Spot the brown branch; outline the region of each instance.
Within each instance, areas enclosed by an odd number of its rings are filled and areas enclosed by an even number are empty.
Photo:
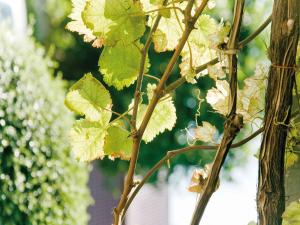
[[[149,170],[148,171],[144,177],[139,183],[130,196],[127,201],[123,212],[122,219],[124,218],[127,211],[127,210],[136,196],[140,190],[151,176],[164,164],[169,160],[178,155],[181,154],[195,150],[216,150],[219,146],[220,145],[210,146],[202,146],[196,145],[194,146],[190,146],[180,149],[176,150],[168,151],[166,155],[159,161]],[[243,145],[251,140],[263,132],[264,128],[262,127],[246,138],[236,143],[231,145],[231,148],[237,148]]]
[[[220,171],[223,164],[233,141],[240,129],[243,125],[243,120],[242,116],[236,114],[237,90],[237,59],[236,54],[228,54],[229,63],[230,87],[230,95],[229,108],[230,112],[225,123],[224,130],[224,134],[221,143],[218,148],[211,170],[209,174],[208,179],[205,185],[203,193],[198,201],[192,218],[191,225],[198,225],[206,208],[207,204],[215,190],[218,182],[219,176]],[[244,4],[244,0],[236,0],[234,14],[233,26],[230,34],[229,41],[227,47],[230,50],[236,50],[238,46],[238,36],[240,29],[242,19]]]
[[[133,144],[130,162],[127,176],[124,183],[123,192],[117,207],[115,208],[113,213],[114,217],[114,225],[118,225],[119,223],[120,214],[127,200],[129,194],[132,188],[133,180],[134,173],[138,156],[141,139],[142,138],[136,135],[137,130],[136,125],[136,120],[141,93],[141,89],[144,72],[147,55],[152,39],[153,34],[158,27],[159,23],[161,19],[161,14],[159,13],[157,17],[151,30],[150,30],[148,38],[141,52],[141,59],[140,63],[139,74],[137,80],[136,88],[134,96],[134,102],[132,119],[131,119],[133,138]],[[163,5],[165,5],[168,0],[164,0]]]
[[[136,120],[139,102],[140,100],[141,89],[142,83],[145,67],[146,60],[148,51],[152,40],[153,34],[157,29],[162,16],[161,14],[158,14],[156,19],[148,35],[147,41],[146,42],[142,50],[141,51],[141,56],[139,72],[137,80],[136,88],[134,96],[134,103],[132,119],[132,123],[135,128],[136,126]],[[167,0],[164,0],[163,4],[164,6],[167,2]]]

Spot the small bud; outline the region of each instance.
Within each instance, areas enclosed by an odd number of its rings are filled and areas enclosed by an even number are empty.
[[[289,19],[287,22],[288,33],[290,34],[294,27],[294,23],[295,23],[294,19]]]

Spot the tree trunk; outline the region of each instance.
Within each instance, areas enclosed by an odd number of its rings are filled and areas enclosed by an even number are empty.
[[[271,38],[270,42],[269,55],[272,64],[269,71],[268,84],[266,96],[266,104],[264,124],[265,128],[259,156],[259,174],[257,200],[259,223],[261,225],[278,225],[282,224],[282,214],[285,208],[284,168],[285,142],[286,142],[287,130],[290,119],[292,104],[292,90],[295,77],[295,62],[298,38],[299,34],[299,24],[300,0],[275,0],[273,8],[272,19]]]

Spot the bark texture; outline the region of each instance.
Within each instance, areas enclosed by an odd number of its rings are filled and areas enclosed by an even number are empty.
[[[268,84],[266,96],[266,106],[264,123],[265,129],[261,146],[259,158],[259,177],[258,186],[257,201],[259,225],[282,225],[282,214],[285,208],[284,168],[284,160],[285,146],[288,124],[289,124],[292,105],[292,91],[295,78],[295,62],[299,31],[299,24],[300,0],[275,0],[273,8],[272,19],[271,38],[270,42],[269,55],[272,64],[269,71]]]

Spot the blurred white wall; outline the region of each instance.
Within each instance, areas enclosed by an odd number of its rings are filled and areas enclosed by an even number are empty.
[[[12,27],[17,35],[21,36],[25,36],[26,35],[27,27],[27,22],[26,9],[25,0],[0,0],[0,22],[3,22],[8,20],[12,23]]]
[[[169,209],[168,204],[168,185],[162,184],[157,187],[150,185],[145,185],[141,190],[132,203],[128,211],[126,219],[126,225],[169,225],[168,218],[168,213]]]

